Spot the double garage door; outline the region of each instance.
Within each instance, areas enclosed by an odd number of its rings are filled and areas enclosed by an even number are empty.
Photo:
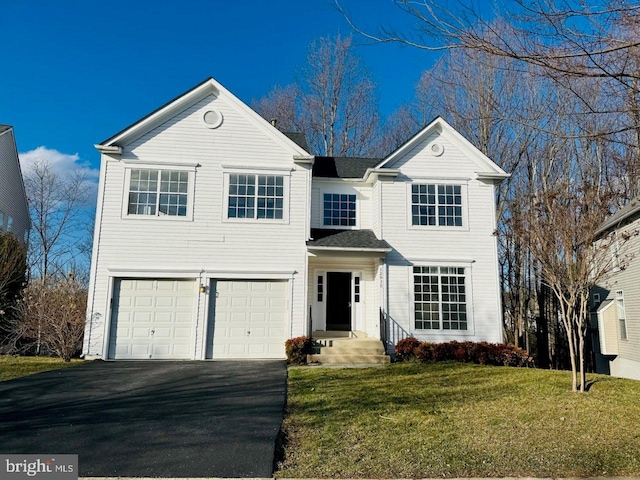
[[[196,359],[197,346],[198,282],[191,279],[119,279],[115,282],[113,299],[109,349],[109,359]],[[211,283],[205,342],[204,346],[207,358],[283,358],[286,335],[286,294],[288,287],[287,281],[219,280]]]

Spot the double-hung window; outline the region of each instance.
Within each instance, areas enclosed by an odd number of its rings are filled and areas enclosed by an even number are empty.
[[[323,225],[329,226],[356,227],[356,194],[328,193],[324,193],[323,198]]]
[[[128,191],[126,210],[126,216],[171,217],[186,217],[190,216],[189,210],[192,181],[189,170],[145,168],[146,169],[131,168],[129,172]]]
[[[465,274],[465,269],[460,267],[416,266],[413,269],[415,329],[420,330],[468,330],[469,326],[467,311],[467,298]]]
[[[446,226],[461,227],[463,223],[462,196],[462,189],[460,185],[413,184],[411,187],[411,211],[412,225],[417,226]]]
[[[227,216],[231,219],[284,219],[284,177],[280,175],[263,175],[230,173],[228,184],[228,199]]]
[[[627,333],[626,314],[626,310],[624,300],[624,295],[622,290],[616,291],[615,298],[616,303],[618,320],[619,324],[619,338],[622,340],[628,340]]]

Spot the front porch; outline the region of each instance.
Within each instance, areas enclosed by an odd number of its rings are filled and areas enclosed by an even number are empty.
[[[377,239],[371,230],[313,230],[314,238],[308,242],[308,330],[315,343],[317,351],[310,357],[309,362],[353,364],[377,364],[389,362],[389,357],[385,355],[385,348],[381,340],[380,311],[384,301],[384,258],[391,249],[386,242]]]

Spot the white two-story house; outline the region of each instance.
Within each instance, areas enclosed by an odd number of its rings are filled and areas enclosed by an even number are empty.
[[[503,340],[497,255],[494,188],[507,174],[439,117],[386,159],[315,157],[306,151],[302,135],[284,135],[211,78],[96,146],[102,157],[84,351],[85,357],[111,359],[187,359],[284,358],[284,343],[287,338],[329,331],[349,331],[384,340],[390,352],[397,340],[410,335],[429,341],[468,340],[498,342]]]

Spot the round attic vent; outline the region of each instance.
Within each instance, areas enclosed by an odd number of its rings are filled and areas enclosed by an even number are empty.
[[[444,149],[443,145],[437,143],[433,143],[430,147],[431,153],[434,156],[439,156],[443,154],[444,150]]]
[[[218,127],[222,124],[223,118],[223,114],[217,111],[209,110],[204,113],[202,118],[205,125],[209,128],[213,129]]]

